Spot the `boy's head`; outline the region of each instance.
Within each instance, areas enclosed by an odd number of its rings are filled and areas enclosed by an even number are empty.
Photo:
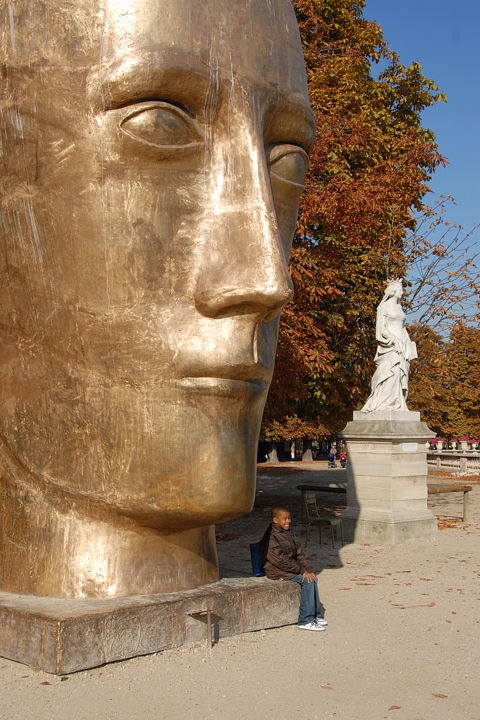
[[[278,526],[284,530],[289,530],[291,523],[291,516],[289,510],[281,506],[277,506],[272,509],[272,520],[274,524]]]

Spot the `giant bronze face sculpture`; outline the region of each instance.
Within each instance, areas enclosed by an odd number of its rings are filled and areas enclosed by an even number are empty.
[[[250,510],[254,494],[256,443],[273,365],[280,309],[292,293],[287,264],[313,131],[298,31],[290,0],[16,0],[1,9],[0,159],[1,184],[0,217],[0,363],[1,589],[14,592],[77,597],[108,597],[185,589],[215,580],[218,575],[213,525]]]

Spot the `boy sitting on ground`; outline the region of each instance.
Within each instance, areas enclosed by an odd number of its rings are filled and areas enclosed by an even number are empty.
[[[261,550],[266,558],[264,568],[267,577],[274,580],[283,579],[301,583],[301,591],[298,627],[307,630],[324,631],[328,622],[322,618],[322,606],[319,599],[316,574],[315,576],[311,562],[304,552],[290,528],[291,522],[290,512],[285,507],[277,506],[272,509],[272,522],[261,541]]]

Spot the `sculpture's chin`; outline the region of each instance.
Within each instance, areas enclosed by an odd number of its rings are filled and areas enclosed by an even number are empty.
[[[72,408],[71,399],[53,394],[23,412],[24,424],[15,423],[16,432],[6,432],[12,456],[38,480],[47,495],[73,497],[79,512],[108,520],[108,514],[123,516],[141,525],[167,534],[224,521],[249,511],[254,501],[257,442],[267,389],[265,383],[223,381],[164,386],[151,390],[135,388],[90,388],[81,402]],[[70,423],[69,437],[63,433],[69,419]]]

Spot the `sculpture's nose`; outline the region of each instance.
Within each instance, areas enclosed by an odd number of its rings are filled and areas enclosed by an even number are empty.
[[[208,209],[205,221],[204,249],[198,275],[195,293],[195,302],[198,309],[204,315],[214,317],[239,313],[253,313],[261,315],[264,320],[271,320],[293,296],[293,287],[288,271],[288,257],[291,238],[287,242],[288,247],[283,246],[272,197],[269,176],[262,147],[255,148],[252,142],[246,142],[245,146],[226,156],[225,147],[218,150],[213,169],[214,176],[207,201]]]

